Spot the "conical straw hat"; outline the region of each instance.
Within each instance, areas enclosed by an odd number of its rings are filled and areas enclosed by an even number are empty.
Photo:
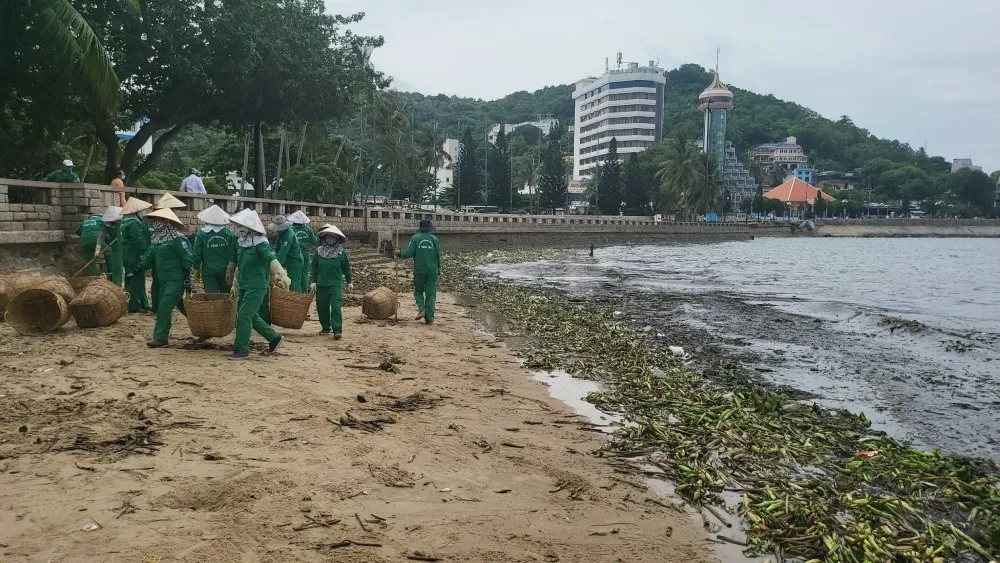
[[[301,225],[308,225],[311,221],[307,215],[300,210],[297,210],[286,218],[294,224]]]
[[[122,216],[130,215],[149,208],[153,206],[145,201],[130,196],[122,209]]]
[[[197,215],[198,219],[204,223],[211,225],[225,225],[229,222],[230,217],[222,208],[217,205],[212,205],[202,211]]]
[[[266,230],[256,211],[249,209],[245,209],[229,217],[229,221],[236,224],[246,227],[255,232],[262,235],[266,234]]]
[[[187,206],[170,193],[164,193],[156,203],[155,207],[156,209],[169,208],[183,208]]]
[[[290,228],[292,224],[286,217],[279,215],[275,216],[271,223],[268,225],[268,229],[274,230],[276,232],[282,232]]]
[[[320,227],[320,231],[321,230],[334,226],[328,223],[326,223]]]
[[[331,225],[330,226],[323,228],[319,233],[320,236],[327,234],[332,234],[340,238],[343,242],[347,242],[347,237],[343,233],[338,227]]]
[[[105,223],[109,223],[118,221],[122,219],[122,207],[114,206],[109,206],[105,211],[102,217],[102,221]]]
[[[175,223],[178,225],[183,226],[183,224],[173,211],[169,208],[162,208],[153,211],[146,215],[145,219],[154,218],[158,218],[167,220]]]

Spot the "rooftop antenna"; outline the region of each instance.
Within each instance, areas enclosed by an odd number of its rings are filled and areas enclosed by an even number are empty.
[[[717,76],[719,73],[719,63],[720,53],[721,47],[717,45],[717,56],[715,72]]]
[[[620,70],[622,61],[622,54],[623,53],[619,52],[617,54],[617,69]]]
[[[608,72],[609,70],[609,59],[607,56],[605,59],[605,71]]]

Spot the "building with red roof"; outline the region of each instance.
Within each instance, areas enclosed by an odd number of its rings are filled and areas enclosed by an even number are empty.
[[[794,212],[808,211],[816,201],[817,197],[821,197],[825,201],[835,201],[835,198],[825,193],[821,190],[797,178],[793,177],[780,185],[763,194],[765,198],[775,199],[784,203]]]

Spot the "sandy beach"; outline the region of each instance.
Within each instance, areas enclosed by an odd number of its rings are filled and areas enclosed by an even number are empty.
[[[132,314],[106,329],[78,330],[72,322],[48,337],[24,337],[0,323],[0,557],[4,561],[193,561],[230,562],[301,561],[383,562],[416,560],[515,562],[525,561],[614,562],[708,561],[714,558],[696,521],[650,499],[656,495],[594,454],[605,439],[531,377],[516,359],[445,293],[433,328],[411,320],[415,313],[410,296],[401,296],[400,323],[363,322],[359,307],[345,308],[345,340],[321,336],[314,314],[301,330],[281,330],[287,341],[277,355],[234,364],[224,358],[232,337],[218,340],[219,349],[183,350],[191,332],[177,313],[169,349],[147,350],[153,316]],[[388,360],[396,373],[377,367]]]

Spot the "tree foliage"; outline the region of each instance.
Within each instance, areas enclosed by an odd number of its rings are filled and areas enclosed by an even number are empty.
[[[558,139],[549,137],[546,143],[542,157],[541,170],[538,182],[538,203],[541,208],[553,214],[555,209],[566,205],[568,190],[568,181],[566,169]]]
[[[280,189],[283,198],[299,201],[306,201],[333,204],[343,204],[350,201],[354,187],[353,179],[343,170],[333,164],[305,164],[293,167],[282,179]]]
[[[452,208],[457,210],[466,205],[478,205],[482,203],[482,167],[478,147],[472,134],[471,127],[467,127],[461,139],[458,161],[455,166],[452,188],[445,193],[445,200]]]

